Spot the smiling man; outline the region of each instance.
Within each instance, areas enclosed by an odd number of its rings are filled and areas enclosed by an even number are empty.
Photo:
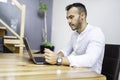
[[[96,73],[101,73],[101,71],[103,59],[104,54],[105,38],[103,33],[99,27],[93,26],[87,23],[89,22],[86,21],[87,13],[86,6],[81,3],[74,3],[69,5],[66,8],[66,17],[68,21],[70,27],[73,31],[73,33],[69,42],[67,46],[64,48],[58,53],[57,54],[52,51],[48,49],[45,49],[45,56],[46,62],[50,63],[51,64],[63,65],[67,65],[75,67],[87,67],[94,71],[98,72]]]

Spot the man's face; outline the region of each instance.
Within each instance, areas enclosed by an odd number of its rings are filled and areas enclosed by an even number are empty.
[[[76,7],[72,7],[71,9],[67,11],[67,16],[66,17],[70,26],[72,30],[77,30],[81,28],[81,21],[80,14],[77,8]]]

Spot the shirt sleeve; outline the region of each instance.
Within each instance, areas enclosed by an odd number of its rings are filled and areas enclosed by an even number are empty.
[[[66,45],[68,46],[64,46],[66,47],[62,49],[61,52],[65,53],[64,54],[64,56],[68,56],[72,51],[72,44],[70,40],[68,44]]]
[[[70,63],[70,66],[83,67],[92,67],[96,62],[96,60],[97,62],[99,58],[103,56],[100,55],[104,55],[104,52],[105,40],[104,36],[100,29],[96,30],[98,29],[95,30],[91,32],[93,33],[89,34],[91,38],[87,47],[85,54],[79,55],[72,55],[71,53],[71,55],[67,57]]]
[[[73,50],[73,45],[72,47],[73,44],[72,39],[74,38],[72,38],[74,34],[75,33],[73,33],[70,40],[66,46],[61,50],[60,51],[64,53],[64,56],[67,56],[71,54]]]

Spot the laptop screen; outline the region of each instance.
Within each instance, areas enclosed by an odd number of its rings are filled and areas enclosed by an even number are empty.
[[[23,38],[24,43],[28,53],[31,59],[33,58],[33,57],[29,44],[27,40],[27,38]]]

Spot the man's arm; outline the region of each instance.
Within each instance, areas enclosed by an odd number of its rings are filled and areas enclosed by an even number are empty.
[[[50,63],[51,64],[57,64],[57,60],[58,56],[61,56],[62,60],[61,66],[62,65],[69,65],[70,64],[68,58],[67,60],[67,56],[66,58],[62,52],[60,52],[57,54],[56,54],[52,51],[48,49],[45,49],[45,56],[46,62]]]
[[[70,65],[69,61],[67,57],[62,57],[62,65]]]
[[[64,57],[64,53],[60,51],[57,55],[63,57]]]

